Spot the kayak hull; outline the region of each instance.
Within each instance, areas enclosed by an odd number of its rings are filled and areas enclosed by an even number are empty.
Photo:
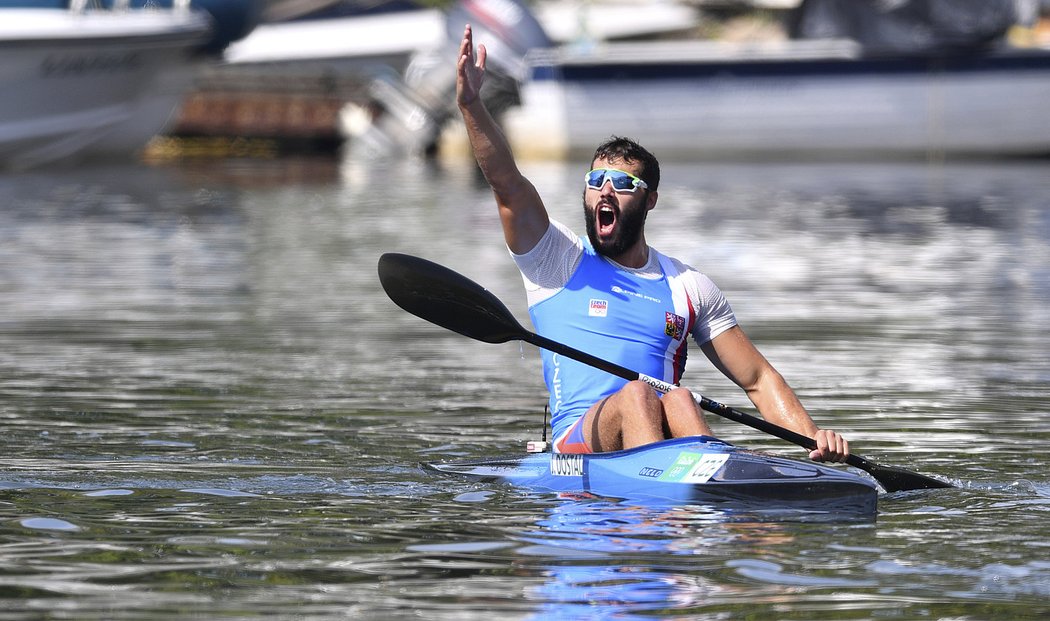
[[[724,504],[762,510],[797,510],[859,514],[876,514],[878,488],[870,479],[846,470],[812,462],[773,456],[742,449],[709,437],[703,436],[668,440],[628,450],[591,454],[528,453],[523,455],[456,462],[422,464],[427,470],[480,481],[505,483],[541,491],[585,493],[597,496],[685,504]]]

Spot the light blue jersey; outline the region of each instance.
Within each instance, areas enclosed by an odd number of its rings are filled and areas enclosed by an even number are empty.
[[[599,256],[586,241],[579,265],[564,287],[552,296],[532,305],[529,309],[533,324],[539,334],[639,372],[672,383],[678,382],[685,367],[687,343],[696,315],[674,263],[666,257],[657,253],[663,276],[657,279],[645,278],[619,267]],[[544,377],[550,393],[553,437],[558,438],[596,402],[620,389],[627,381],[600,370],[542,349]]]

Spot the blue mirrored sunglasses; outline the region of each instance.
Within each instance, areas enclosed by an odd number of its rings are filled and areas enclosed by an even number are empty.
[[[647,184],[641,179],[627,172],[616,169],[600,168],[591,170],[586,174],[585,178],[587,186],[594,189],[601,189],[607,180],[611,182],[614,190],[618,192],[634,192],[637,188],[648,189]]]

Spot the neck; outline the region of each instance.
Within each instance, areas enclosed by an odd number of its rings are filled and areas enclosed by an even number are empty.
[[[624,253],[616,256],[607,257],[618,264],[628,268],[639,269],[643,267],[648,263],[649,257],[649,248],[643,239],[639,239],[639,241]]]

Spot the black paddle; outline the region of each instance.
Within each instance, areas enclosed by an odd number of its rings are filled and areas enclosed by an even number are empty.
[[[410,255],[387,253],[380,258],[378,268],[381,283],[389,297],[401,308],[428,321],[468,337],[488,343],[502,343],[514,340],[520,340],[600,369],[628,380],[642,380],[663,393],[673,389],[673,385],[634,371],[526,330],[495,295],[473,281],[441,265]],[[889,492],[909,490],[954,487],[948,483],[904,469],[879,465],[852,453],[845,462],[869,473]],[[816,442],[811,438],[707,398],[697,393],[692,393],[698,404],[705,410],[770,434],[810,450],[816,449]]]

